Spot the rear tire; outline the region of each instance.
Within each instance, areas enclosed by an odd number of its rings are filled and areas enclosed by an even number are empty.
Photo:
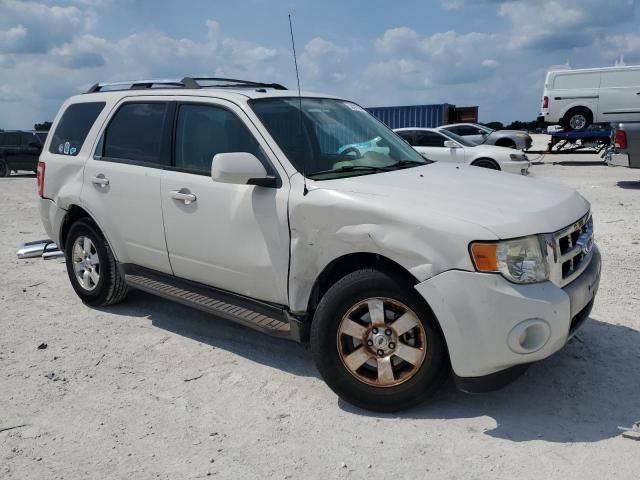
[[[423,401],[436,391],[448,375],[449,367],[445,344],[432,312],[410,284],[374,269],[365,269],[351,273],[334,284],[322,298],[315,313],[311,329],[311,350],[317,367],[328,386],[342,399],[357,407],[380,412],[392,412],[407,409]],[[397,323],[402,317],[404,324]]]
[[[484,159],[479,159],[474,161],[471,165],[483,168],[485,168],[493,170],[501,170],[499,165],[492,159],[486,158],[482,158]]]
[[[565,131],[578,130],[584,130],[592,124],[593,120],[593,114],[587,107],[577,107],[569,110],[563,118],[562,121],[562,125]]]
[[[114,256],[105,238],[93,221],[87,218],[81,218],[71,226],[66,239],[65,250],[67,272],[72,285],[77,294],[85,304],[97,307],[101,307],[121,302],[127,296],[128,288],[119,270]]]
[[[6,162],[3,158],[0,158],[0,177],[8,177],[10,174],[10,170]]]

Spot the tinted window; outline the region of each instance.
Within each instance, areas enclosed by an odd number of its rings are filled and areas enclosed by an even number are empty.
[[[444,147],[445,138],[439,134],[432,132],[418,132],[416,136],[415,146],[428,147]]]
[[[147,163],[168,163],[161,159],[161,151],[162,135],[167,105],[163,101],[153,103],[129,103],[124,105],[117,111],[106,130],[103,142],[103,157]]]
[[[474,126],[465,125],[463,126],[459,126],[452,128],[448,128],[446,129],[458,135],[462,136],[481,135],[485,132]]]
[[[50,146],[50,153],[66,154],[74,156],[78,154],[85,140],[88,133],[97,117],[105,106],[105,102],[91,102],[89,103],[81,103],[70,105],[65,111],[57,125]]]
[[[39,140],[33,133],[29,132],[23,132],[21,135],[21,145],[27,147],[32,146],[30,145],[35,144],[35,146],[40,146],[41,142]]]
[[[210,173],[213,156],[219,153],[240,152],[248,152],[259,158],[269,171],[269,168],[261,151],[259,144],[240,119],[233,113],[223,108],[206,105],[187,105],[180,105],[176,130],[175,157],[175,167],[206,173]]]
[[[399,131],[401,132],[396,132],[397,134],[411,145],[413,145],[414,141],[414,132],[412,131]]]
[[[20,143],[20,133],[18,132],[9,132],[3,134],[4,139],[3,137],[2,145],[5,146],[18,146]]]

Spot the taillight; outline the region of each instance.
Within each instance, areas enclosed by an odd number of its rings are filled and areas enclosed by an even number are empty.
[[[622,149],[626,149],[627,147],[627,139],[625,131],[621,130],[616,130],[615,134],[614,141],[615,148]]]
[[[38,162],[36,174],[37,178],[37,188],[38,196],[42,198],[44,197],[44,193],[45,171],[45,162]]]
[[[542,107],[544,109],[548,109],[549,105],[549,98],[548,96],[544,96],[543,98],[543,102]]]

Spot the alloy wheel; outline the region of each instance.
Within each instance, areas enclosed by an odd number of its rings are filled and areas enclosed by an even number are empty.
[[[376,297],[357,302],[342,318],[338,331],[338,349],[343,365],[355,378],[366,384],[378,387],[390,387],[399,385],[409,380],[418,372],[426,357],[426,335],[424,327],[415,313],[404,304],[396,300],[383,297]]]
[[[85,236],[79,236],[74,243],[72,253],[72,262],[76,279],[81,287],[88,292],[93,291],[97,286],[100,279],[100,263],[96,247],[90,238]]]

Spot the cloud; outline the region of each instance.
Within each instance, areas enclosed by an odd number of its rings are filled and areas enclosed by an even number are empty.
[[[636,16],[637,4],[636,0],[613,1],[608,0],[534,0],[529,2],[511,1],[502,3],[499,8],[499,14],[508,19],[512,26],[512,48],[525,48],[546,51],[565,50],[593,45],[596,39],[610,32],[612,28],[634,20]]]
[[[452,31],[437,33],[430,36],[423,36],[408,27],[398,27],[386,31],[383,36],[374,42],[377,49],[383,56],[388,57],[384,61],[373,64],[368,73],[389,77],[399,74],[409,77],[409,83],[416,87],[422,87],[435,84],[454,84],[469,83],[491,76],[498,64],[497,60],[487,59],[487,55],[496,54],[501,48],[496,34],[473,32],[462,34]]]
[[[7,0],[0,0],[0,4],[2,15],[0,15],[0,53],[46,53],[54,47],[66,41],[70,41],[77,33],[85,31],[91,24],[93,20],[92,12],[80,9],[75,6],[49,6],[45,4],[27,1]]]

